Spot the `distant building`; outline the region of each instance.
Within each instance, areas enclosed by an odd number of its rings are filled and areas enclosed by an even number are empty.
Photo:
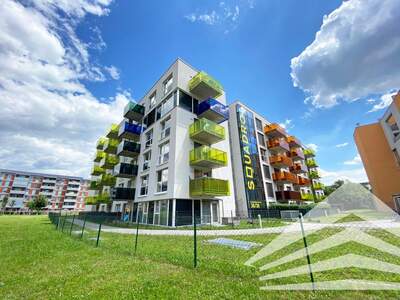
[[[356,127],[354,134],[354,138],[363,163],[373,192],[379,199],[383,201],[389,206],[395,209],[400,207],[400,197],[395,195],[400,195],[400,92],[393,96],[393,101],[381,119],[376,123]]]
[[[85,198],[88,194],[88,189],[89,181],[80,177],[46,174],[29,172],[0,169],[0,200],[8,196],[8,203],[5,209],[20,210],[26,209],[26,204],[35,197],[39,195],[45,196],[48,200],[48,204],[47,209],[52,210],[60,209],[69,210],[84,210],[85,204]]]

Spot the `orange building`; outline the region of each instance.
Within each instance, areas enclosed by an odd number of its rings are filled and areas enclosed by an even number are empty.
[[[371,124],[356,127],[354,134],[354,139],[356,144],[374,194],[392,208],[400,212],[400,91],[397,95],[393,96],[393,102],[387,110],[379,122]]]

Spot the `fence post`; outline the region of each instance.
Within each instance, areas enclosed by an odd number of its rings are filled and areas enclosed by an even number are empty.
[[[305,233],[303,225],[303,217],[302,213],[299,213],[299,219],[302,233],[304,245],[306,253],[307,260],[309,271],[311,281],[313,290],[315,290],[315,286],[314,279],[312,271],[310,256],[308,250],[308,248]]]
[[[66,215],[65,214],[63,223],[62,228],[62,234],[63,232],[66,220],[66,218],[69,216]]]
[[[231,209],[231,216],[232,228],[234,228],[234,226],[233,213]]]
[[[259,225],[261,229],[262,227],[262,219],[260,214],[258,214]]]
[[[194,240],[194,255],[193,260],[194,258],[193,264],[194,262],[194,268],[198,267],[197,266],[197,227],[196,222],[197,224],[196,216],[194,213],[194,222],[193,226],[194,230],[194,236],[193,234]]]
[[[74,213],[73,218],[70,228],[70,236],[71,236],[74,223],[75,218],[75,214]]]
[[[139,225],[139,221],[138,212],[136,215],[137,220],[136,221],[137,224],[136,229],[135,245],[134,251],[134,254],[136,254],[137,248],[138,239]]]
[[[58,230],[60,226],[61,213],[60,211],[58,218],[57,225],[56,226],[56,230]]]
[[[99,224],[98,232],[97,236],[96,247],[98,247],[100,236],[101,231],[102,223]]]
[[[83,223],[81,235],[81,240],[83,238],[84,232],[86,221],[86,214],[85,214]]]

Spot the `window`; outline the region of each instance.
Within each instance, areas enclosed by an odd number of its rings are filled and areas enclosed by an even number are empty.
[[[167,118],[161,122],[161,134],[160,139],[163,139],[169,136],[170,134],[170,117]]]
[[[144,171],[150,168],[151,155],[151,151],[149,151],[143,154],[144,159],[143,164],[143,168],[142,170]]]
[[[260,120],[256,118],[255,121],[256,119],[256,126],[257,130],[262,131],[263,131],[262,124],[261,120]]]
[[[265,147],[265,142],[264,135],[258,132],[258,134],[257,132],[259,146]]]
[[[267,165],[265,165],[263,164],[264,177],[268,179],[271,179],[271,175],[269,166]]]
[[[144,119],[143,123],[147,126],[145,127],[148,128],[155,122],[156,114],[156,109],[154,108],[153,110],[148,113]]]
[[[267,157],[266,150],[262,149],[260,149],[261,159],[263,162],[268,162]]]
[[[274,198],[274,195],[272,183],[266,183],[267,192],[267,196],[270,198]]]
[[[175,104],[174,97],[176,94],[176,93],[173,95],[171,95],[157,107],[157,120],[161,118],[167,114],[171,109],[173,109]]]
[[[155,201],[154,204],[154,223],[155,225],[159,225],[160,215],[160,201]]]
[[[115,210],[116,212],[120,212],[121,210],[121,204],[116,204],[115,206]]]
[[[164,82],[164,94],[167,94],[172,88],[173,78],[172,73]]]
[[[160,204],[160,225],[167,225],[168,217],[168,200],[162,200]]]
[[[187,94],[184,92],[180,90],[179,91],[179,106],[188,111],[192,112],[192,97]]]
[[[156,92],[154,92],[149,98],[149,109],[150,109],[154,107],[156,103]]]
[[[164,145],[159,146],[159,155],[158,164],[162,164],[168,162],[169,158],[169,143],[162,144]]]
[[[168,169],[164,169],[157,172],[157,192],[163,192],[167,191],[168,185]]]
[[[147,195],[148,191],[148,183],[149,175],[144,175],[146,176],[142,176],[141,178],[140,195],[143,196]]]
[[[152,144],[153,140],[153,129],[152,129],[147,132],[146,131],[145,138],[145,148],[149,148]]]

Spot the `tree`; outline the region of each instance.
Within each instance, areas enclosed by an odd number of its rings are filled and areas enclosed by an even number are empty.
[[[8,196],[5,196],[1,201],[1,210],[2,210],[4,211],[8,203]]]
[[[28,207],[32,210],[39,211],[43,209],[43,208],[47,206],[47,202],[48,202],[46,197],[42,195],[38,195],[32,200],[28,202]]]
[[[329,186],[325,186],[324,189],[324,194],[327,196],[335,191],[342,186],[345,182],[344,180],[338,180],[333,183],[333,184]]]

